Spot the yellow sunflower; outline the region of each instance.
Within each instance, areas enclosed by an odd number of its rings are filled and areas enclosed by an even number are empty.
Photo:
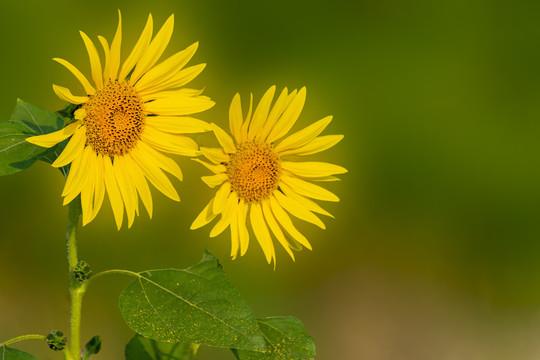
[[[215,124],[211,125],[221,148],[200,148],[201,152],[211,162],[195,159],[215,174],[201,178],[211,188],[219,187],[215,195],[192,223],[191,229],[197,229],[211,222],[218,215],[222,215],[209,234],[215,237],[229,227],[231,234],[231,255],[233,259],[247,251],[249,242],[249,234],[246,224],[249,218],[253,232],[261,247],[268,263],[277,260],[271,233],[294,260],[293,249],[298,250],[303,246],[311,250],[310,242],[294,226],[289,214],[325,229],[325,225],[315,213],[332,217],[312,199],[339,202],[337,195],[310,181],[327,181],[338,180],[334,175],[348,172],[344,167],[324,162],[302,162],[286,160],[287,155],[303,156],[317,153],[332,147],[342,139],[343,135],[318,136],[333,119],[330,115],[301,130],[282,139],[296,122],[304,106],[306,95],[306,88],[289,93],[286,87],[271,107],[275,91],[274,85],[263,96],[252,116],[252,96],[247,116],[243,118],[239,93],[233,98],[229,112],[231,136]]]
[[[146,25],[132,51],[121,65],[120,57],[122,36],[120,11],[117,32],[110,46],[104,37],[98,36],[104,52],[104,63],[103,67],[94,43],[84,32],[80,32],[90,59],[91,73],[94,85],[74,66],[66,60],[55,58],[54,60],[66,67],[82,85],[85,95],[73,95],[69,89],[53,84],[53,90],[59,98],[79,106],[74,115],[74,121],[60,131],[26,139],[31,143],[45,147],[51,147],[71,137],[65,148],[52,166],[61,167],[71,164],[63,192],[64,205],[72,201],[80,194],[83,214],[83,225],[91,222],[100,210],[106,191],[109,197],[118,229],[122,226],[124,206],[130,228],[138,212],[139,195],[151,218],[153,205],[147,180],[169,198],[179,202],[179,196],[163,170],[182,180],[182,174],[179,166],[161,152],[191,156],[200,155],[197,143],[183,134],[210,131],[209,123],[187,116],[210,108],[215,104],[199,90],[180,88],[196,77],[205,68],[204,64],[183,68],[197,50],[198,42],[155,65],[169,43],[173,30],[175,15],[171,15],[156,35],[152,38],[153,20],[150,14]]]

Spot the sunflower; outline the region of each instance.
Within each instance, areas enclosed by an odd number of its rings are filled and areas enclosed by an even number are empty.
[[[276,89],[274,85],[263,96],[252,116],[252,96],[247,116],[243,119],[240,96],[236,94],[232,101],[229,112],[231,136],[215,124],[211,125],[221,148],[200,148],[201,152],[210,162],[193,158],[215,174],[201,178],[211,188],[219,187],[215,195],[192,223],[191,229],[197,229],[209,223],[219,215],[222,215],[210,232],[210,237],[215,237],[229,227],[231,235],[231,255],[233,259],[247,252],[249,241],[249,234],[246,224],[249,218],[253,232],[261,247],[269,264],[277,259],[271,233],[294,260],[293,251],[305,247],[312,250],[307,238],[296,229],[289,214],[325,229],[325,225],[316,214],[333,216],[312,200],[339,201],[336,195],[310,181],[327,181],[338,180],[334,175],[348,172],[344,167],[324,162],[302,162],[286,160],[287,156],[303,156],[317,153],[332,147],[342,139],[342,135],[318,136],[331,121],[333,116],[326,117],[309,126],[282,139],[296,122],[305,103],[306,88],[290,92],[285,88],[271,107]]]
[[[104,52],[104,67],[92,40],[83,32],[80,33],[89,56],[93,86],[77,68],[67,61],[59,58],[53,59],[67,68],[78,80],[84,89],[85,95],[73,95],[69,89],[53,84],[53,90],[59,98],[77,106],[72,122],[59,131],[26,139],[31,143],[44,147],[51,147],[70,138],[62,152],[52,165],[58,168],[71,164],[63,191],[64,205],[70,203],[80,194],[84,225],[93,220],[100,209],[107,191],[118,229],[122,227],[124,206],[130,228],[138,212],[138,202],[140,197],[151,218],[153,206],[148,181],[169,198],[179,202],[179,196],[163,170],[182,181],[182,173],[178,165],[161,152],[189,156],[200,156],[197,142],[182,134],[210,131],[209,123],[187,116],[210,108],[215,104],[199,90],[180,88],[196,77],[205,68],[204,64],[183,68],[197,50],[198,42],[156,64],[170,41],[174,25],[174,15],[171,15],[152,40],[153,20],[150,14],[140,37],[129,55],[121,65],[120,59],[122,32],[120,11],[117,32],[110,46],[104,37],[98,36]]]

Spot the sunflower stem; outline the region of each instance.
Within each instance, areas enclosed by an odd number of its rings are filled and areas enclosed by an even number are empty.
[[[67,254],[69,270],[69,287],[71,298],[70,341],[70,354],[71,360],[80,360],[80,329],[81,317],[82,299],[87,286],[75,279],[74,269],[78,262],[77,246],[76,237],[76,233],[82,211],[79,196],[69,204],[68,216],[67,239]]]

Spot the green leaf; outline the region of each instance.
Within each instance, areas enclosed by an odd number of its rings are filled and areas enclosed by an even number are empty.
[[[174,343],[160,342],[146,338],[140,335],[136,335],[126,346],[125,353],[125,359],[128,360],[185,360],[194,360],[198,349],[198,345],[187,343]]]
[[[91,357],[92,355],[97,354],[100,352],[102,343],[100,336],[94,336],[86,343],[85,348],[83,359],[84,360],[85,360]]]
[[[64,122],[62,118],[55,114],[51,113],[36,106],[18,99],[17,104],[8,123],[0,123],[0,175],[8,175],[25,169],[31,166],[36,161],[41,159],[52,163],[59,156],[61,144],[53,147],[49,149],[31,144],[25,141],[27,137],[46,134],[59,130],[64,127]],[[60,170],[66,175],[67,167]]]
[[[3,346],[1,347],[0,348],[0,360],[37,360],[34,356],[22,351],[4,346]]]
[[[313,359],[315,356],[315,345],[313,339],[307,333],[302,323],[297,319],[293,317],[271,317],[257,320],[260,328],[266,339],[268,350],[264,353],[243,350],[231,349],[238,360],[300,360]]]
[[[33,136],[28,129],[19,124],[7,122],[5,123],[0,123],[0,175],[8,175],[28,168],[44,154],[49,151],[49,149],[37,146],[30,143],[25,140],[28,136]]]
[[[20,124],[27,128],[34,135],[41,135],[50,133],[59,130],[64,127],[64,121],[58,115],[51,113],[36,106],[17,98],[17,104],[10,119],[11,122]]]
[[[200,263],[185,270],[169,269],[147,271],[139,274],[139,278],[127,286],[120,295],[119,304],[122,315],[127,324],[136,332],[151,339],[168,342],[185,342],[220,347],[231,347],[259,351],[266,350],[264,339],[251,312],[227,278],[216,258],[207,251]]]

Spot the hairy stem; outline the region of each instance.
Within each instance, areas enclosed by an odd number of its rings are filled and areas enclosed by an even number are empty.
[[[70,343],[70,350],[71,360],[80,360],[80,332],[81,314],[82,300],[86,287],[75,278],[73,271],[78,262],[77,246],[76,239],[76,233],[81,213],[80,197],[78,197],[69,204],[68,216],[67,239],[67,254],[69,269],[69,287],[71,298]]]
[[[29,335],[24,335],[20,336],[7,340],[2,343],[0,343],[0,347],[6,346],[23,340],[35,339],[42,340],[46,340],[46,336],[42,335],[32,334],[27,334]]]

